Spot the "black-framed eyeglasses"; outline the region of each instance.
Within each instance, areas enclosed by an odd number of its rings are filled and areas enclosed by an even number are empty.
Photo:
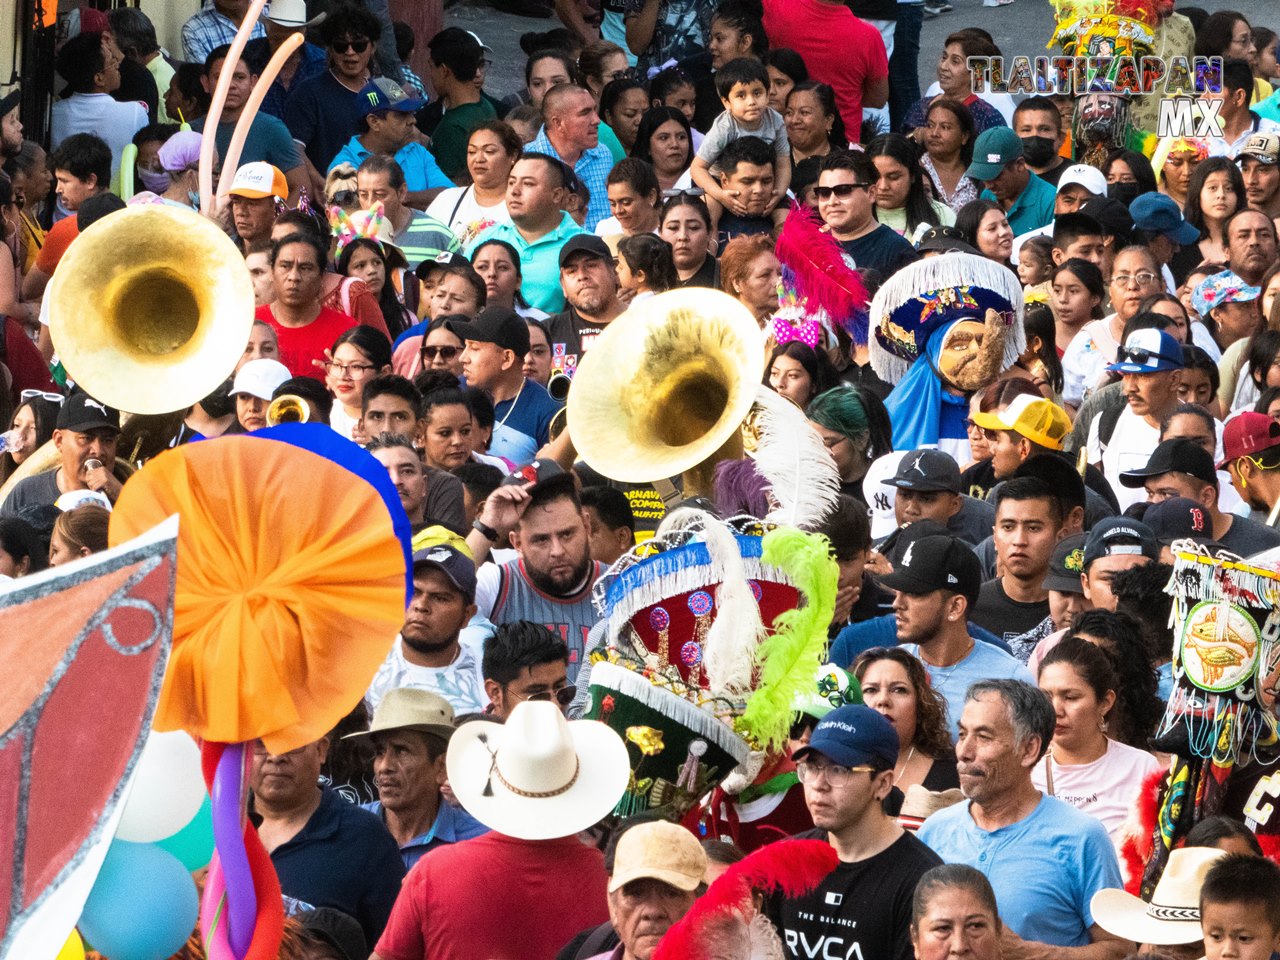
[[[460,353],[462,348],[455,346],[447,345],[449,346],[425,346],[421,348],[421,355],[425,360],[434,362],[438,356],[443,362],[450,362]]]
[[[560,707],[566,707],[572,703],[578,690],[574,684],[567,684],[551,690],[539,691],[523,697],[516,694],[512,694],[513,699],[521,702],[528,701],[540,701],[549,702],[554,700]]]
[[[350,51],[359,54],[363,53],[370,47],[370,41],[366,38],[348,40],[335,40],[330,44],[331,48],[335,53],[344,54]]]
[[[832,197],[845,198],[851,195],[856,189],[870,189],[870,184],[860,182],[839,184],[829,186],[817,186],[813,188],[816,199],[825,200]]]

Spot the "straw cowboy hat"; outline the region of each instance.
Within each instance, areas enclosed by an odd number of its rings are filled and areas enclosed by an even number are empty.
[[[412,688],[397,688],[387,692],[374,711],[371,724],[368,730],[348,734],[343,739],[366,737],[379,732],[404,729],[413,730],[432,735],[448,741],[455,732],[453,709],[447,700],[437,694],[424,690]]]
[[[1201,887],[1208,871],[1225,852],[1215,848],[1186,847],[1172,850],[1149,903],[1121,889],[1099,890],[1092,898],[1090,908],[1095,921],[1102,929],[1123,939],[1141,944],[1162,945],[1190,944],[1201,939],[1199,900]]]
[[[611,812],[627,787],[631,765],[625,744],[619,735],[602,722],[590,720],[567,721],[555,703],[539,701],[519,702],[504,724],[485,721],[467,722],[455,731],[447,751],[446,767],[451,788],[461,805],[481,823],[502,834],[530,841],[568,837],[590,827]]]

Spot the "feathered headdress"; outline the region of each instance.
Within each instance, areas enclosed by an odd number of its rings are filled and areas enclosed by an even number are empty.
[[[1154,46],[1156,29],[1159,19],[1154,0],[1054,0],[1056,29],[1047,47],[1060,46],[1066,55],[1081,57],[1139,57],[1149,54]]]
[[[829,843],[817,840],[783,840],[762,847],[726,870],[695,903],[686,915],[668,930],[654,952],[652,960],[711,960],[718,957],[784,958],[785,954],[777,931],[767,919],[755,910],[755,893],[774,893],[793,898],[803,896],[816,888],[838,866],[838,856]]]
[[[837,323],[859,346],[867,343],[867,307],[869,295],[852,259],[847,256],[829,232],[823,232],[807,209],[797,204],[790,212],[776,244],[776,254],[783,267],[783,307],[793,303],[799,316],[818,321],[828,327]]]

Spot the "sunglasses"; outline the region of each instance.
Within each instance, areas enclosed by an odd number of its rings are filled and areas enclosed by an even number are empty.
[[[513,694],[513,698],[522,701],[544,701],[549,702],[553,700],[563,707],[569,706],[575,698],[577,689],[572,683],[552,690],[541,691],[522,697]]]
[[[857,189],[870,189],[870,184],[856,182],[852,183],[839,184],[832,186],[814,186],[815,197],[819,200],[826,200],[834,196],[840,198],[847,198]]]
[[[705,196],[705,190],[701,188],[686,188],[680,189],[663,190],[662,195],[664,200],[676,198],[700,198]]]
[[[424,346],[421,350],[421,356],[428,361],[433,361],[438,357],[446,362],[451,361],[460,353],[461,348],[454,346]]]
[[[1118,351],[1118,362],[1129,362],[1145,366],[1151,359],[1162,360],[1169,363],[1181,364],[1181,358],[1175,360],[1156,352],[1140,348],[1131,348],[1121,347]]]
[[[20,392],[20,403],[25,403],[30,400],[40,398],[61,405],[66,398],[61,394],[31,389],[27,389]]]
[[[349,41],[336,40],[331,43],[331,48],[335,53],[344,54],[350,51],[358,54],[363,53],[370,47],[370,41],[364,38]]]

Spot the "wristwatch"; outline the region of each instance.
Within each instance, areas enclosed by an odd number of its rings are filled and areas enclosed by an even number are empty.
[[[488,540],[492,543],[497,543],[500,538],[497,531],[477,518],[473,523],[473,529],[479,532]]]

